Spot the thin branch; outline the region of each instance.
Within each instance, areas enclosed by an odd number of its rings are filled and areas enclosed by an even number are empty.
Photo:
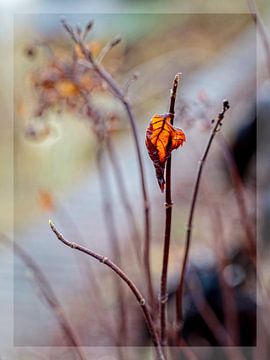
[[[105,57],[114,47],[118,45],[121,41],[122,40],[120,35],[117,35],[117,36],[106,44],[101,51],[96,60],[97,63],[101,63]]]
[[[130,123],[133,135],[139,168],[142,194],[143,195],[144,217],[145,221],[144,228],[145,228],[144,235],[144,263],[147,285],[149,301],[153,309],[155,304],[154,293],[151,273],[150,262],[150,208],[146,186],[145,175],[139,141],[137,128],[134,116],[129,102],[126,98],[122,89],[109,73],[95,60],[90,50],[84,44],[82,40],[77,38],[74,33],[71,26],[67,23],[65,19],[62,19],[62,24],[72,39],[80,48],[86,60],[83,65],[88,66],[96,72],[100,77],[109,87],[112,92],[121,102],[128,116]]]
[[[176,328],[180,333],[180,339],[181,337],[181,331],[183,324],[183,317],[182,310],[183,297],[184,281],[189,252],[190,244],[191,240],[193,220],[197,198],[199,190],[203,167],[205,163],[212,143],[217,132],[219,131],[226,112],[230,108],[228,100],[223,100],[223,109],[219,114],[216,123],[213,128],[199,164],[198,171],[194,187],[190,209],[189,214],[187,226],[186,236],[184,257],[182,265],[181,273],[180,278],[179,285],[176,292]]]
[[[65,19],[62,19],[62,24],[72,39],[80,48],[86,60],[84,63],[85,66],[88,66],[96,72],[100,77],[109,87],[112,92],[121,102],[127,114],[129,119],[134,140],[139,168],[141,184],[141,188],[143,197],[144,217],[144,226],[145,230],[144,239],[144,263],[146,279],[147,283],[148,295],[150,303],[153,309],[155,303],[154,292],[151,272],[150,259],[150,245],[151,241],[150,230],[150,208],[147,191],[141,151],[136,123],[134,117],[130,104],[121,88],[113,78],[94,58],[90,50],[84,44],[82,40],[77,38],[74,33],[71,26],[67,23]]]
[[[58,231],[53,223],[49,220],[49,224],[56,237],[67,246],[71,248],[82,252],[94,258],[103,264],[107,266],[119,276],[127,285],[135,297],[137,301],[140,306],[145,318],[146,324],[150,334],[153,344],[156,349],[158,360],[165,360],[165,356],[162,349],[157,333],[154,327],[153,321],[147,305],[145,299],[139,290],[133,282],[119,267],[106,257],[96,253],[87,248],[80,245],[74,242],[70,242],[69,240],[65,239],[63,235]]]
[[[27,252],[19,245],[15,242],[13,242],[4,235],[0,234],[1,238],[4,242],[3,243],[13,248],[16,255],[22,260],[25,265],[31,272],[40,292],[57,320],[60,327],[65,335],[67,339],[69,344],[75,347],[76,352],[78,353],[79,359],[83,360],[87,360],[86,356],[83,351],[80,347],[76,334],[73,329],[65,315],[64,311],[53,290],[49,282],[39,266]]]
[[[81,36],[83,41],[84,41],[91,30],[94,24],[95,23],[91,20],[90,20],[85,27],[83,31],[82,36]]]
[[[162,272],[161,276],[160,291],[160,332],[161,344],[165,346],[166,338],[166,306],[168,298],[167,289],[167,278],[169,258],[171,227],[172,209],[173,203],[171,197],[171,156],[169,156],[166,166],[166,174],[165,209],[165,233],[164,238],[163,259]],[[170,106],[169,111],[171,123],[173,125],[175,110],[174,111],[175,104],[176,94],[178,86],[180,79],[180,74],[177,74],[174,79],[173,84],[171,91],[170,102]]]

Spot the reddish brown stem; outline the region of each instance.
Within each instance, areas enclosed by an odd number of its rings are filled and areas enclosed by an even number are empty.
[[[165,346],[166,340],[166,307],[168,295],[167,292],[167,278],[169,258],[170,245],[171,227],[172,209],[173,203],[171,197],[171,156],[169,156],[166,165],[166,177],[165,200],[165,233],[164,238],[163,259],[161,279],[160,288],[160,332],[161,344]],[[173,84],[171,91],[170,102],[170,106],[169,110],[171,123],[173,125],[175,110],[174,111],[175,104],[176,94],[178,86],[180,79],[180,74],[177,74],[174,79]]]
[[[136,286],[131,279],[127,276],[125,272],[121,269],[114,263],[106,257],[96,253],[87,248],[66,239],[64,237],[56,228],[54,224],[49,220],[50,227],[55,234],[57,238],[67,246],[71,248],[82,252],[94,258],[103,264],[107,266],[119,276],[127,285],[135,297],[142,310],[148,330],[150,335],[157,354],[157,358],[160,360],[165,360],[165,356],[162,349],[157,333],[154,326],[152,318],[144,297]]]
[[[176,328],[179,333],[181,339],[181,331],[183,324],[183,316],[182,311],[184,283],[185,273],[187,265],[188,258],[191,239],[192,233],[192,228],[195,209],[198,193],[199,191],[201,178],[204,165],[212,143],[217,132],[222,124],[222,121],[226,112],[229,108],[229,103],[226,99],[223,102],[223,110],[219,113],[218,118],[214,127],[213,128],[199,164],[198,172],[197,174],[193,192],[191,204],[189,214],[187,226],[186,236],[184,257],[181,270],[179,284],[176,293]]]

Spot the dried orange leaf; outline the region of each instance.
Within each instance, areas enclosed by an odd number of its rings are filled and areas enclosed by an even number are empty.
[[[178,147],[183,145],[183,143],[186,139],[184,132],[180,129],[176,128],[171,125],[171,114],[166,114],[164,115],[156,115],[152,118],[148,128],[146,132],[146,145],[150,157],[153,162],[154,166],[156,170],[156,176],[161,190],[163,193],[165,184],[164,173],[166,162],[170,155],[172,150],[177,149]]]

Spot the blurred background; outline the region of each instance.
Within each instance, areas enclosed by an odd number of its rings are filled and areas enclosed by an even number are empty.
[[[1,249],[0,292],[1,312],[1,359],[80,359],[62,325],[63,318],[56,313],[60,307],[79,344],[85,347],[87,358],[151,359],[150,342],[138,306],[126,289],[120,289],[113,273],[80,253],[75,253],[56,241],[48,226],[48,220],[52,219],[67,238],[82,244],[119,262],[142,290],[146,291],[141,259],[143,240],[143,203],[134,143],[126,114],[120,102],[94,77],[83,77],[81,85],[91,92],[91,102],[105,120],[109,130],[111,148],[106,148],[98,136],[98,130],[85,115],[83,106],[69,83],[57,83],[59,98],[48,91],[54,81],[55,67],[60,67],[66,75],[72,73],[73,43],[59,22],[60,16],[64,14],[70,24],[84,27],[91,19],[95,23],[86,41],[95,57],[100,56],[107,43],[120,34],[122,41],[105,56],[102,64],[123,88],[132,105],[139,133],[151,210],[151,262],[155,292],[158,297],[163,245],[164,219],[164,195],[160,192],[155,176],[155,171],[144,144],[145,131],[153,115],[168,112],[169,92],[175,73],[183,73],[177,96],[175,124],[185,132],[188,141],[174,153],[172,163],[172,197],[174,201],[169,272],[169,318],[174,318],[174,295],[184,251],[187,218],[198,164],[212,127],[212,121],[222,108],[222,100],[227,97],[231,106],[211,149],[204,172],[195,217],[184,304],[185,324],[183,331],[185,339],[200,359],[216,358],[215,347],[227,345],[219,335],[222,329],[229,333],[235,345],[240,347],[240,354],[229,354],[223,349],[221,354],[231,358],[267,359],[269,354],[269,335],[267,330],[269,282],[268,240],[270,211],[268,139],[270,105],[268,59],[246,2],[226,2],[215,7],[212,2],[189,2],[181,7],[177,2],[150,1],[146,3],[116,1],[89,5],[84,1],[75,3],[56,1],[16,1],[2,4],[1,67],[0,107],[1,111]],[[266,0],[257,4],[267,29],[270,9]],[[126,314],[126,334],[118,323],[123,306]],[[223,287],[227,289],[230,305],[224,300]],[[174,354],[172,358],[178,359],[189,354]],[[121,250],[115,253],[115,241]],[[256,264],[255,243],[259,255]],[[205,347],[198,355],[198,346]]]

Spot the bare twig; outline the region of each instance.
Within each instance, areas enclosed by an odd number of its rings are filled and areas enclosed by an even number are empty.
[[[165,356],[162,349],[158,336],[153,323],[152,317],[149,310],[147,305],[145,299],[139,290],[133,282],[119,267],[106,257],[96,253],[85,247],[81,246],[78,244],[65,239],[63,235],[58,231],[53,223],[49,220],[49,224],[52,230],[55,234],[57,238],[67,246],[71,248],[82,252],[94,258],[103,264],[107,266],[119,276],[127,285],[135,297],[137,301],[140,306],[145,318],[146,324],[152,340],[154,346],[157,352],[157,356],[159,360],[165,360]]]
[[[172,209],[173,203],[171,197],[171,156],[169,156],[166,165],[166,181],[165,204],[165,217],[166,215],[165,226],[164,244],[163,253],[163,261],[161,278],[160,289],[160,332],[161,344],[165,346],[166,338],[166,306],[168,297],[167,290],[167,277],[169,258],[171,227]],[[171,123],[173,125],[175,110],[174,111],[175,104],[176,94],[178,86],[180,79],[180,74],[177,74],[174,79],[173,84],[171,91],[170,102],[170,106],[169,111]]]
[[[90,20],[85,27],[82,34],[82,40],[85,40],[87,36],[91,30],[94,24],[95,23],[91,20]]]
[[[59,325],[66,337],[70,345],[74,346],[76,351],[78,355],[80,360],[87,360],[86,356],[83,351],[80,347],[79,342],[77,336],[65,315],[64,311],[53,290],[49,282],[39,266],[27,252],[19,245],[15,242],[13,242],[4,235],[0,233],[1,239],[5,245],[6,244],[14,249],[16,255],[22,260],[26,267],[30,270],[35,282],[38,287],[40,292],[57,320]]]
[[[143,199],[145,227],[144,244],[144,263],[149,299],[151,306],[153,307],[155,303],[153,286],[151,273],[150,262],[150,209],[146,185],[144,169],[139,141],[137,128],[134,116],[129,102],[126,98],[122,89],[109,73],[95,60],[89,48],[85,46],[82,40],[76,37],[72,28],[66,21],[65,19],[62,19],[62,24],[72,39],[79,47],[85,58],[84,66],[89,67],[94,70],[107,85],[112,92],[121,102],[128,116],[130,123],[133,135],[139,168]]]
[[[181,273],[180,278],[179,285],[176,292],[176,326],[177,332],[179,329],[180,336],[183,323],[182,305],[183,301],[183,293],[185,273],[187,264],[190,245],[191,240],[193,220],[197,197],[200,185],[201,177],[204,165],[212,143],[215,136],[218,131],[219,131],[226,112],[229,108],[229,103],[226,99],[223,102],[223,109],[219,114],[216,122],[211,133],[202,157],[200,161],[197,175],[194,187],[190,209],[189,214],[187,226],[186,236],[184,257],[182,265]]]
[[[101,63],[105,57],[110,51],[112,49],[121,42],[122,39],[121,39],[120,35],[117,35],[117,36],[106,44],[101,51],[96,60],[97,63]]]

